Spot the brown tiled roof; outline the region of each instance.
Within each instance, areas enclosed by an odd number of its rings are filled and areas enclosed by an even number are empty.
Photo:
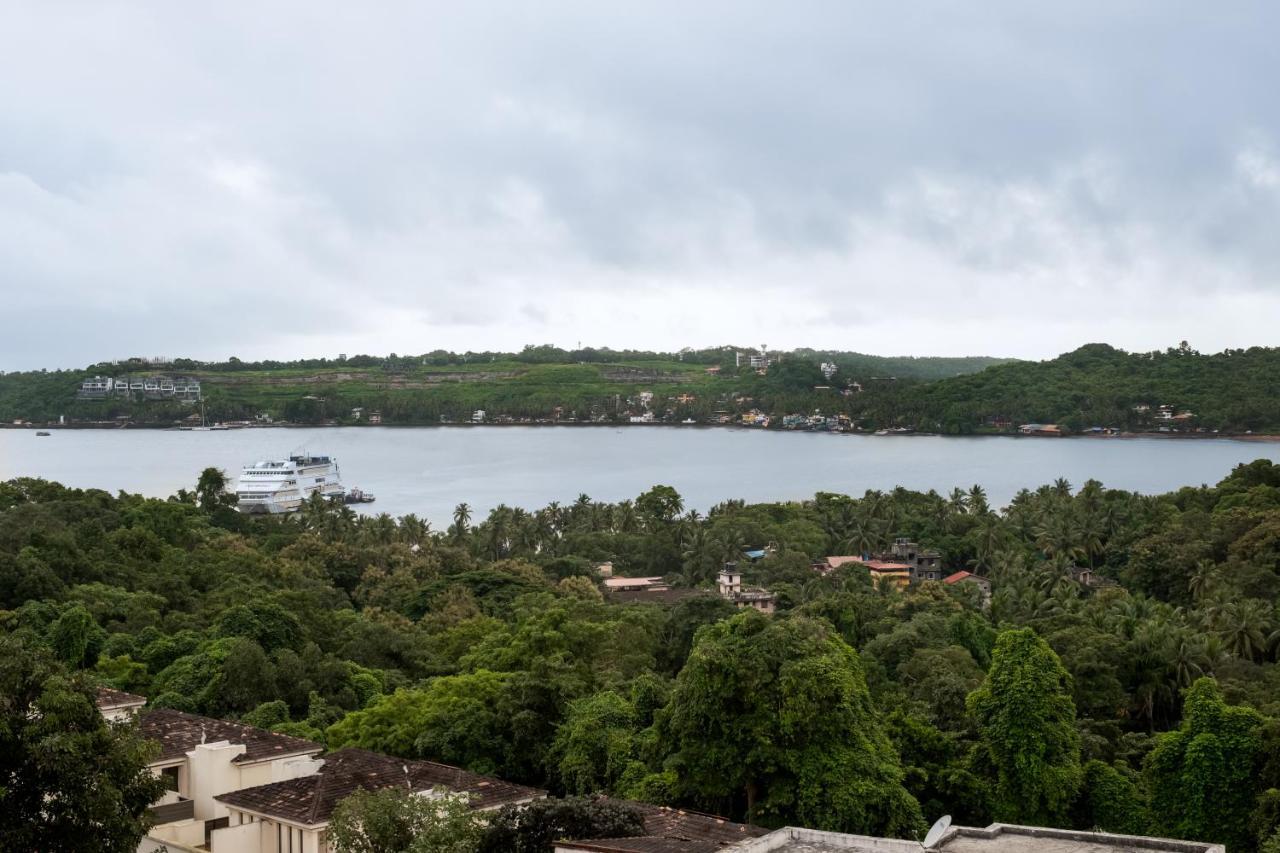
[[[572,849],[605,853],[714,853],[732,844],[767,834],[768,830],[748,824],[735,823],[724,818],[691,811],[630,801],[622,801],[640,810],[644,817],[645,835],[629,838],[596,839],[566,842]]]
[[[725,843],[717,842],[696,842],[652,836],[611,839],[595,839],[583,841],[559,842],[559,845],[573,851],[590,851],[590,853],[716,853],[726,847]]]
[[[224,741],[246,745],[246,751],[232,761],[239,764],[271,759],[275,757],[319,752],[324,748],[316,743],[243,724],[166,709],[154,709],[141,713],[138,726],[143,736],[160,744],[162,761],[180,757],[200,744]]]
[[[544,791],[472,773],[449,765],[396,758],[357,748],[347,748],[328,754],[319,772],[310,776],[244,789],[214,797],[224,804],[300,824],[313,825],[327,822],[339,801],[359,789],[374,790],[408,784],[417,792],[437,787],[468,794],[473,808],[487,809],[546,796]]]
[[[607,600],[623,604],[642,602],[655,602],[665,604],[674,604],[685,599],[697,597],[710,597],[710,593],[703,590],[684,588],[665,588],[667,589],[619,590],[606,591]]]
[[[147,702],[145,697],[108,687],[100,686],[97,690],[96,703],[99,710],[104,710],[143,705]]]

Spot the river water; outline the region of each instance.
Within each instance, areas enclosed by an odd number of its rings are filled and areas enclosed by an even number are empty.
[[[750,502],[808,498],[819,490],[859,495],[867,489],[949,489],[982,484],[994,505],[1003,505],[1022,487],[1034,488],[1064,476],[1076,487],[1092,476],[1110,487],[1155,493],[1221,480],[1235,464],[1263,457],[1280,462],[1280,444],[1234,440],[1122,439],[1054,439],[999,437],[876,436],[769,432],[748,429],[648,427],[503,427],[464,428],[280,428],[201,432],[141,430],[54,430],[50,437],[36,437],[31,430],[0,429],[0,479],[34,475],[72,485],[163,497],[194,484],[203,467],[218,466],[234,477],[242,465],[258,459],[281,458],[298,449],[337,457],[345,484],[374,492],[378,502],[360,508],[364,512],[415,513],[439,526],[448,523],[454,505],[466,500],[480,518],[498,502],[534,510],[552,501],[571,502],[581,493],[609,502],[633,496],[658,483],[675,486],[689,507],[703,511],[723,499],[742,498]]]

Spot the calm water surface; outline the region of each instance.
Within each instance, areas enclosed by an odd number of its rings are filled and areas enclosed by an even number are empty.
[[[453,506],[466,500],[480,516],[498,503],[533,509],[552,501],[569,502],[585,491],[594,499],[612,501],[634,496],[656,483],[672,485],[684,496],[687,508],[705,509],[727,498],[763,501],[806,498],[821,490],[857,494],[869,489],[949,489],[981,484],[995,505],[1006,503],[1021,487],[1033,488],[1062,476],[1078,486],[1091,476],[1111,487],[1154,493],[1221,480],[1235,464],[1263,457],[1280,462],[1280,444],[1227,440],[884,437],[691,428],[489,427],[485,428],[372,428],[248,429],[204,433],[144,430],[54,430],[50,437],[36,437],[31,430],[0,430],[0,479],[33,475],[75,486],[127,491],[162,497],[193,485],[201,468],[217,465],[234,477],[244,464],[259,459],[283,457],[300,448],[337,457],[345,484],[376,492],[377,502],[361,509],[398,515],[413,512],[439,525],[448,523]]]

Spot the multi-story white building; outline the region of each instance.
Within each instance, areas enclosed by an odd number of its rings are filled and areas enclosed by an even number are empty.
[[[340,800],[358,789],[374,790],[406,783],[423,796],[464,796],[476,810],[489,810],[546,797],[546,792],[432,762],[399,759],[360,749],[343,749],[320,758],[323,747],[318,743],[238,723],[167,709],[144,710],[146,698],[102,687],[97,696],[98,709],[109,722],[136,717],[139,734],[159,745],[159,755],[148,764],[152,772],[166,781],[167,792],[150,808],[155,823],[137,849],[143,853],[330,853],[325,836],[330,816]]]
[[[474,810],[491,811],[509,805],[525,804],[547,796],[545,791],[478,775],[449,765],[395,758],[355,747],[335,751],[317,762],[316,772],[273,783],[236,790],[216,796],[216,800],[229,810],[230,825],[213,833],[210,853],[331,853],[326,836],[330,819],[340,800],[355,791],[407,786],[417,795],[439,797],[454,796],[466,799]]]
[[[116,380],[109,377],[95,376],[82,381],[77,396],[81,398],[101,398],[110,395],[116,387]]]

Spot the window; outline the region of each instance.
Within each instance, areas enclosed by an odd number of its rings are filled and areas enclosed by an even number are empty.
[[[161,772],[161,777],[164,781],[167,790],[175,793],[179,791],[179,779],[180,767],[175,766],[163,768]]]

